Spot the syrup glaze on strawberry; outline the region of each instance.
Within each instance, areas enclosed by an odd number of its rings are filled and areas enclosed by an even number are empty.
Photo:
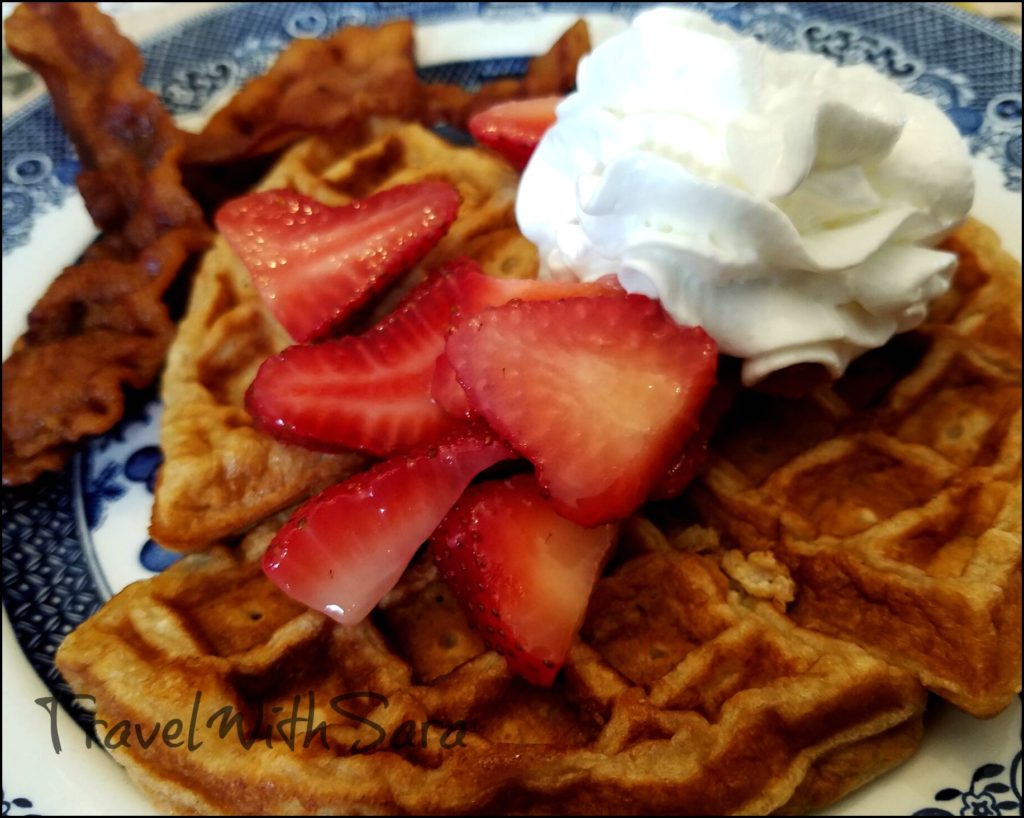
[[[542,495],[532,475],[524,474],[502,481],[490,481],[470,486],[430,539],[430,551],[442,575],[489,646],[504,655],[512,669],[533,684],[550,686],[566,657],[583,618],[594,583],[615,542],[618,527],[614,523],[587,529],[561,517]]]
[[[343,207],[333,207],[291,190],[261,191],[226,203],[214,217],[218,228],[252,274],[254,284],[274,316],[297,342],[322,338],[428,253],[448,230],[459,208],[459,195],[448,183],[432,181],[394,187]]]
[[[379,456],[387,456],[433,440],[453,428],[465,413],[458,410],[466,402],[453,373],[437,384],[435,372],[444,349],[445,338],[460,317],[476,315],[485,308],[514,300],[548,299],[595,294],[623,293],[612,280],[589,283],[499,279],[485,275],[474,261],[459,258],[418,287],[398,308],[367,332],[314,345],[295,345],[264,362],[246,395],[247,408],[260,427],[281,440],[319,450],[355,449]],[[434,386],[444,395],[435,401]]]
[[[361,621],[397,581],[424,541],[471,621],[518,674],[535,684],[550,685],[566,659],[594,583],[614,544],[618,524],[650,496],[679,491],[695,471],[704,448],[697,416],[714,382],[716,346],[701,329],[678,327],[655,301],[625,293],[612,278],[586,283],[489,278],[472,260],[460,259],[430,277],[378,325],[361,334],[292,347],[264,362],[245,399],[257,426],[284,442],[325,450],[356,449],[387,459],[314,497],[296,511],[278,533],[264,557],[264,571],[284,592],[346,625]],[[257,194],[224,206],[217,221],[252,271],[255,282],[280,320],[298,340],[318,339],[432,248],[454,217],[458,197],[441,182],[393,188],[347,208],[330,208],[286,191]],[[491,465],[523,456],[535,470],[507,480],[470,484]]]
[[[461,428],[447,437],[413,453],[384,461],[319,494],[299,508],[277,534],[264,556],[263,569],[271,580],[292,597],[344,624],[358,624],[396,583],[419,547],[424,543],[475,476],[495,463],[515,456],[510,449],[485,426]]]

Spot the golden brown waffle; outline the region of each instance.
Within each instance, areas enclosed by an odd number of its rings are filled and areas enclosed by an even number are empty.
[[[249,273],[221,237],[205,257],[196,277],[188,309],[172,345],[162,383],[161,445],[165,457],[156,488],[151,533],[160,544],[183,552],[199,549],[218,539],[247,530],[268,515],[311,494],[365,464],[365,459],[354,454],[325,455],[278,443],[255,428],[243,405],[244,394],[262,361],[291,343],[289,336],[266,309],[251,284]],[[290,187],[332,205],[343,204],[392,186],[428,179],[448,180],[463,197],[459,215],[446,237],[412,273],[407,285],[454,256],[471,255],[491,274],[515,278],[536,275],[536,250],[516,231],[513,210],[517,175],[502,161],[479,149],[455,148],[417,125],[398,126],[376,123],[376,136],[360,146],[355,137],[335,146],[311,140],[289,150],[259,187],[263,189]],[[391,305],[404,287],[390,297]]]
[[[801,398],[788,400],[748,392],[740,396],[722,422],[705,476],[690,495],[699,521],[713,530],[725,547],[772,552],[790,568],[797,589],[790,613],[799,624],[853,641],[917,675],[931,689],[976,716],[992,716],[1007,705],[1021,683],[1021,272],[989,229],[969,221],[948,242],[962,259],[953,290],[936,305],[926,325],[859,360],[841,381]]]
[[[416,563],[371,619],[356,627],[343,627],[285,597],[261,574],[257,559],[279,521],[255,529],[236,553],[221,547],[188,558],[153,579],[130,586],[64,641],[57,664],[76,690],[96,697],[101,737],[120,745],[116,723],[141,724],[144,735],[179,718],[194,750],[157,739],[144,749],[134,736],[112,754],[159,807],[178,813],[584,813],[762,813],[817,808],[904,759],[918,744],[925,693],[912,677],[854,646],[798,627],[774,608],[732,589],[711,558],[673,551],[653,526],[637,519],[621,549],[629,558],[599,584],[563,675],[551,690],[533,688],[510,675],[502,658],[485,649],[427,560]],[[292,749],[275,727],[268,747],[265,729],[294,713],[298,713]],[[252,749],[243,749],[236,727],[220,731],[231,714],[242,714]]]
[[[681,500],[651,509],[666,535],[642,518],[631,521],[615,567],[596,589],[584,628],[554,689],[536,690],[509,675],[503,659],[487,651],[422,555],[367,623],[347,630],[287,599],[261,575],[257,559],[281,519],[259,525],[235,553],[219,545],[125,591],[67,639],[57,660],[74,689],[95,696],[105,724],[189,722],[200,690],[194,752],[158,741],[119,747],[113,754],[160,807],[177,812],[769,812],[814,811],[904,760],[919,743],[925,684],[975,714],[996,713],[1019,685],[1020,616],[1020,274],[988,230],[969,222],[949,242],[963,259],[953,291],[935,305],[929,324],[860,359],[843,380],[797,399],[742,392],[723,418],[704,478]],[[344,158],[322,143],[306,143],[286,160],[301,190],[333,203],[425,177],[453,180],[465,200],[456,226],[413,276],[456,255],[475,255],[491,274],[527,276],[536,272],[536,254],[515,229],[512,213],[515,177],[504,164],[477,150],[461,151],[414,126],[388,129]],[[315,489],[321,476],[307,461],[279,469],[292,499],[262,500],[269,470],[223,476],[238,452],[223,442],[245,433],[264,451],[319,458],[258,436],[243,416],[240,397],[258,361],[250,342],[231,349],[237,328],[214,344],[203,327],[182,348],[217,351],[227,363],[182,430],[180,451],[195,452],[196,428],[217,409],[240,424],[223,423],[178,484],[210,507],[179,505],[179,519],[227,516],[227,526],[202,519],[185,548],[249,528],[267,513]],[[189,319],[211,309],[215,326],[248,303],[250,320],[282,346],[286,341],[241,278],[207,275],[233,286],[194,297]],[[245,750],[219,710],[229,704],[258,735],[290,713],[299,696],[296,748],[281,737]],[[357,716],[381,726],[386,740],[372,753],[352,752],[378,739],[380,731]],[[311,693],[315,708],[307,747],[302,732]],[[240,271],[226,258],[210,269]]]

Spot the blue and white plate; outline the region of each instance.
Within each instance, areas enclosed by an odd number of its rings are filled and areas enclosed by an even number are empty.
[[[88,745],[81,712],[68,707],[70,693],[53,668],[53,653],[63,637],[114,592],[169,565],[175,558],[147,538],[154,472],[161,458],[157,443],[158,402],[151,393],[132,396],[124,422],[93,443],[61,473],[44,477],[29,487],[3,490],[3,814],[152,814],[152,808],[102,750]],[[997,229],[1010,252],[1021,256],[1021,54],[1019,38],[990,23],[943,4],[865,3],[746,4],[696,3],[715,18],[782,48],[815,51],[843,64],[868,63],[911,90],[935,100],[958,125],[975,158],[978,192],[974,214]],[[474,85],[496,76],[523,72],[528,56],[544,51],[574,18],[586,13],[597,40],[619,29],[644,4],[626,3],[270,3],[226,6],[190,16],[145,42],[146,81],[187,127],[195,125],[293,38],[318,37],[340,26],[410,16],[417,22],[417,58],[427,79]],[[95,233],[73,184],[78,162],[45,99],[16,112],[3,127],[3,355],[24,328],[26,313],[54,276],[84,249]],[[975,815],[1021,814],[1021,709],[1019,700],[998,718],[982,723],[938,702],[930,710],[923,747],[911,761],[833,808],[832,814]]]

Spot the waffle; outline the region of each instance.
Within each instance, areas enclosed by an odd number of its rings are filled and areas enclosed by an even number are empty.
[[[165,459],[158,476],[151,528],[153,539],[174,550],[193,551],[221,538],[244,532],[262,519],[364,466],[365,459],[355,454],[325,455],[281,444],[256,429],[244,407],[244,393],[262,362],[291,343],[289,336],[267,310],[251,284],[249,274],[222,237],[217,239],[200,266],[186,313],[170,350],[161,389],[164,407],[160,440]],[[383,310],[429,270],[458,255],[472,255],[489,274],[518,277],[536,275],[536,250],[516,231],[513,211],[517,176],[504,162],[479,149],[456,148],[417,125],[401,126],[377,121],[366,134],[353,134],[333,143],[311,140],[289,150],[260,185],[260,189],[289,187],[336,206],[393,186],[428,179],[446,180],[458,189],[463,202],[458,218],[447,235],[392,295]]]
[[[790,400],[747,392],[734,403],[716,434],[707,471],[689,497],[693,515],[723,547],[774,554],[789,568],[797,590],[790,615],[801,625],[854,642],[917,675],[927,687],[975,716],[992,716],[1005,707],[1021,686],[1021,267],[1002,251],[995,234],[972,220],[948,241],[961,260],[953,290],[935,305],[926,325],[859,360],[836,384]]]
[[[257,560],[279,521],[256,528],[238,550],[219,547],[186,558],[154,579],[130,586],[66,639],[57,656],[58,666],[75,689],[96,697],[102,734],[114,757],[160,808],[177,813],[549,813],[618,814],[622,812],[688,814],[755,813],[817,809],[905,758],[918,746],[925,695],[913,677],[853,645],[798,627],[768,602],[732,587],[711,557],[675,550],[651,524],[634,519],[619,550],[627,557],[595,590],[584,626],[555,688],[536,689],[511,676],[502,657],[486,651],[428,560],[417,561],[369,621],[347,628],[286,598],[262,575]],[[121,741],[117,723],[141,724],[143,736],[175,719],[195,727],[172,737],[195,747]],[[268,727],[298,712],[292,747],[285,740],[292,728]],[[256,739],[247,751],[238,735]],[[230,723],[236,713],[244,729]]]
[[[259,571],[258,558],[283,518],[261,519],[363,461],[280,446],[253,430],[241,406],[241,394],[260,359],[248,342],[220,370],[188,415],[173,389],[185,383],[194,402],[199,363],[180,364],[232,352],[233,316],[244,306],[273,349],[288,342],[247,286],[243,271],[218,243],[204,267],[164,385],[167,462],[157,493],[154,532],[162,510],[176,509],[179,523],[163,541],[193,549],[254,527],[237,549],[218,545],[124,591],[64,641],[57,664],[75,690],[95,696],[102,723],[151,726],[198,714],[192,753],[158,740],[145,747],[104,734],[114,756],[160,808],[179,813],[264,812],[767,813],[817,810],[904,760],[919,744],[926,686],[972,713],[991,716],[1020,687],[1020,272],[990,231],[970,221],[949,240],[962,261],[953,289],[933,307],[928,324],[859,359],[842,380],[791,399],[740,390],[719,423],[703,475],[681,500],[656,504],[627,524],[616,561],[594,591],[586,621],[554,689],[537,690],[510,675],[501,656],[488,652],[423,554],[365,624],[346,629],[278,593]],[[515,175],[479,150],[455,149],[417,126],[380,125],[376,134],[349,148],[309,141],[283,160],[300,191],[337,203],[393,185],[430,177],[453,180],[464,199],[458,222],[410,280],[454,255],[475,255],[491,275],[534,275],[537,257],[512,222]],[[243,471],[232,434],[269,453],[300,459],[276,472],[289,490],[267,502],[272,470]],[[294,709],[299,711],[293,747],[272,727]],[[177,450],[168,445],[167,423],[182,417]],[[178,493],[167,493],[175,463],[182,469]],[[202,438],[202,422],[215,423],[215,434]],[[732,390],[726,363],[722,395]],[[238,731],[256,742],[244,750]]]

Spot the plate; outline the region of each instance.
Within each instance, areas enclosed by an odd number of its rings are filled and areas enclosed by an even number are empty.
[[[147,538],[153,479],[160,460],[157,429],[160,407],[153,391],[132,396],[123,422],[78,455],[61,474],[45,476],[31,486],[3,490],[3,813],[153,814],[151,807],[85,730],[88,721],[53,667],[53,653],[65,635],[126,583],[152,575],[176,559]],[[868,63],[911,91],[934,99],[956,123],[973,153],[978,187],[975,215],[995,228],[1013,255],[1021,257],[1021,111],[1019,38],[992,24],[943,4],[829,3],[773,4],[694,4],[716,19],[782,48],[815,51],[843,64]],[[146,82],[186,127],[194,127],[247,77],[262,71],[283,46],[294,38],[317,37],[342,25],[377,23],[401,15],[417,21],[417,60],[426,79],[473,85],[494,77],[523,72],[528,56],[544,51],[576,16],[586,15],[597,40],[623,27],[644,3],[280,3],[226,6],[183,21],[145,42]],[[73,183],[77,162],[46,100],[38,100],[12,115],[3,128],[3,355],[23,330],[28,310],[59,270],[73,261],[95,235]],[[930,707],[922,749],[906,764],[833,807],[830,814],[1019,814],[1021,798],[1021,705],[1019,697],[1001,716],[983,723],[937,701]]]

